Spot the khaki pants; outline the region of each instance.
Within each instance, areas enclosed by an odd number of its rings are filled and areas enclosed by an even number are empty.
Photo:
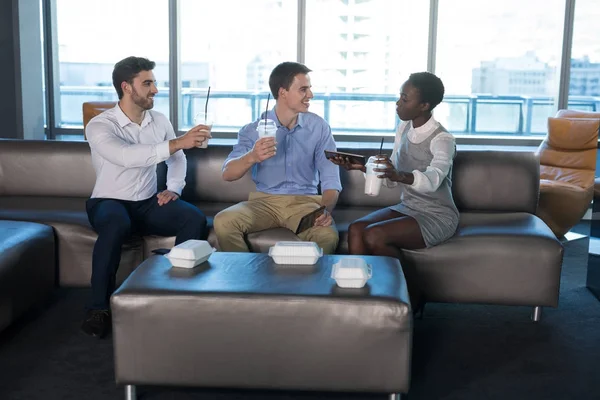
[[[244,238],[246,234],[272,228],[283,227],[295,232],[302,217],[312,211],[320,207],[322,197],[318,195],[272,195],[259,192],[254,192],[249,195],[249,200],[230,207],[218,213],[215,217],[213,223],[220,247],[223,251],[238,252],[248,252],[249,250]],[[302,232],[299,236],[301,240],[316,242],[323,250],[324,254],[331,254],[335,252],[339,240],[337,228],[333,225],[326,227],[313,227]]]

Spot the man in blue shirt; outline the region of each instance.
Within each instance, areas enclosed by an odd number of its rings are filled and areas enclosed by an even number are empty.
[[[239,131],[237,143],[223,165],[223,178],[227,181],[239,180],[250,169],[258,191],[250,194],[249,200],[228,208],[215,216],[214,226],[221,250],[227,251],[249,252],[244,236],[249,233],[277,227],[285,227],[295,232],[302,217],[321,206],[326,206],[325,213],[315,220],[314,226],[299,234],[301,240],[316,242],[327,255],[333,253],[337,247],[338,235],[331,214],[337,202],[341,186],[338,166],[325,159],[324,150],[336,151],[336,147],[329,125],[320,117],[308,111],[310,101],[313,97],[308,73],[312,71],[300,63],[284,62],[275,67],[270,76],[269,85],[276,104],[274,108],[266,113],[266,118],[275,121],[277,128],[276,137],[259,137],[257,130],[258,121],[246,125]],[[317,194],[320,181],[322,195]]]

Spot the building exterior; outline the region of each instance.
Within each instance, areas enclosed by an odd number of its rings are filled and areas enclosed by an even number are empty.
[[[554,89],[556,82],[556,68],[549,65],[539,60],[533,52],[528,52],[524,56],[518,57],[502,58],[498,58],[492,61],[482,61],[480,67],[472,69],[472,83],[471,92],[474,94],[487,94],[495,96],[517,95],[526,96],[550,96],[554,94]]]
[[[590,62],[589,57],[586,56],[581,59],[572,59],[571,64],[570,77],[569,94],[576,96],[600,96],[600,63],[594,63]]]

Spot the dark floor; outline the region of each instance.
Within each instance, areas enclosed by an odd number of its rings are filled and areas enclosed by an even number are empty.
[[[530,308],[519,307],[428,304],[424,319],[415,322],[412,385],[408,400],[427,399],[503,399],[600,399],[600,303],[585,287],[588,238],[565,243],[565,259],[562,276],[560,303],[558,309],[545,309],[542,322],[536,325],[529,320]],[[0,399],[123,399],[123,390],[114,383],[111,340],[97,341],[78,332],[83,306],[88,293],[87,289],[60,289],[47,306],[32,313],[0,334]],[[143,387],[138,390],[141,399],[217,399],[221,400],[258,399],[276,400],[293,399],[313,400],[330,399],[386,399],[386,395],[378,395],[202,390]],[[585,226],[578,232],[586,234]]]

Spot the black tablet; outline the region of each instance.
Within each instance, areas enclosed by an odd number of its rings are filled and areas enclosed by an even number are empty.
[[[337,156],[344,157],[342,158],[347,158],[351,164],[356,164],[365,165],[367,160],[365,156],[361,155],[343,152],[331,151],[325,150],[325,155],[327,159],[331,159]]]
[[[314,226],[314,223],[317,218],[323,214],[326,207],[322,206],[317,209],[302,217],[295,234],[299,234],[304,231]]]

